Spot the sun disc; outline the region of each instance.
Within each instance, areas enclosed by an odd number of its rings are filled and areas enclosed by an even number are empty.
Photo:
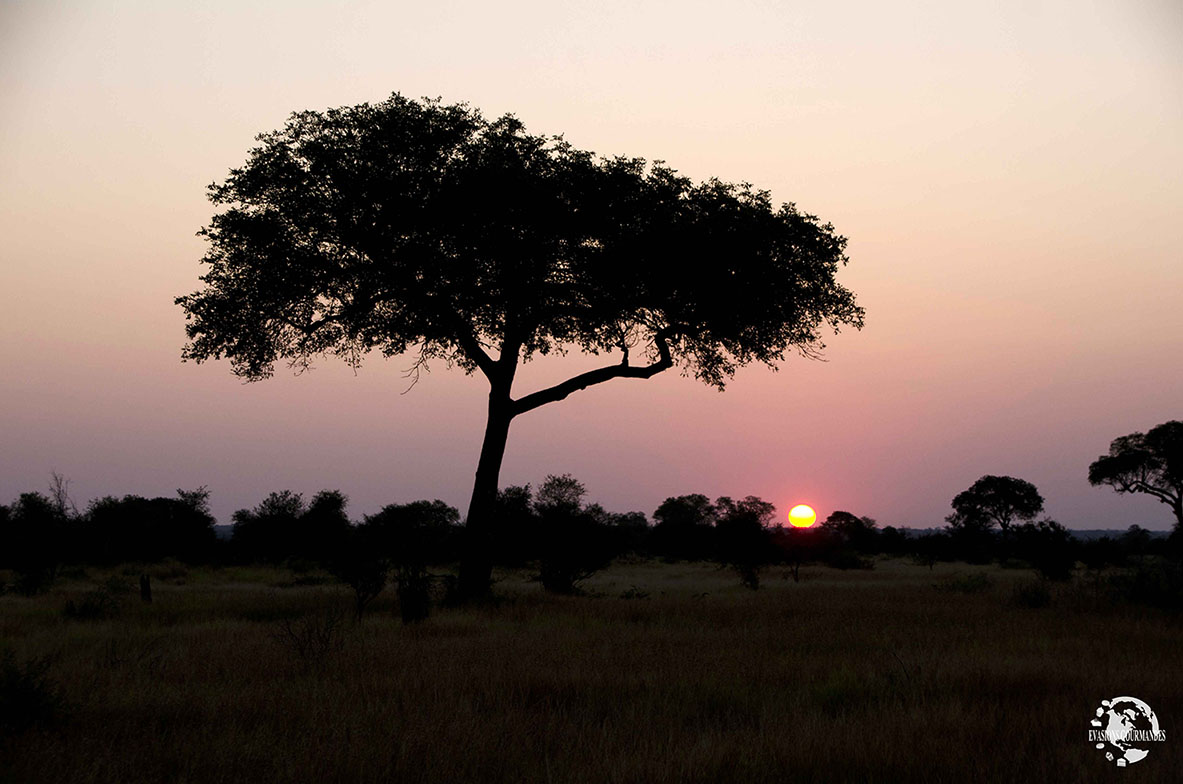
[[[799,504],[791,509],[789,513],[789,522],[793,527],[802,528],[807,528],[813,525],[816,520],[816,514],[812,508],[805,504]]]

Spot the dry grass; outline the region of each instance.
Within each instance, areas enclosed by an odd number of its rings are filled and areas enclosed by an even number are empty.
[[[1144,781],[1174,781],[1183,765],[1183,745],[1172,737],[1183,716],[1183,625],[1176,617],[1093,601],[1082,591],[1058,587],[1048,608],[1016,607],[1013,590],[1029,573],[985,567],[939,566],[933,570],[887,560],[870,572],[804,568],[800,584],[768,574],[760,592],[744,590],[731,573],[700,565],[621,564],[585,583],[589,597],[550,597],[519,574],[503,574],[497,606],[441,611],[416,628],[398,624],[388,591],[360,625],[346,619],[327,632],[323,624],[350,605],[348,590],[330,586],[279,587],[291,576],[264,570],[237,573],[195,572],[175,585],[156,585],[152,606],[123,595],[114,617],[80,620],[63,616],[62,606],[108,579],[95,573],[35,599],[0,596],[0,636],[20,661],[48,656],[67,709],[56,724],[0,740],[0,781],[105,782],[707,782],[1109,781],[1116,774],[1086,740],[1087,720],[1101,698],[1131,693],[1155,708],[1169,739],[1125,775]],[[977,572],[989,572],[987,587],[967,592],[944,587]],[[290,630],[315,640],[302,651]]]

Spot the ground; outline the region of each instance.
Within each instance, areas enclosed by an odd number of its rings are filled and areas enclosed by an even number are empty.
[[[1153,707],[1168,737],[1131,771],[1140,782],[1172,780],[1183,765],[1183,742],[1172,739],[1183,715],[1183,622],[1176,616],[1101,599],[1083,575],[1069,585],[1052,585],[1048,605],[1022,598],[1041,592],[1030,570],[948,564],[927,568],[890,558],[858,572],[805,566],[799,583],[773,568],[757,593],[742,588],[732,572],[701,564],[623,563],[586,582],[584,596],[550,597],[523,572],[500,572],[496,605],[439,611],[418,627],[399,624],[389,588],[359,625],[350,617],[348,589],[282,569],[155,568],[154,603],[145,606],[132,590],[137,569],[76,572],[40,597],[0,596],[0,647],[11,651],[10,668],[44,661],[46,685],[63,699],[47,725],[0,738],[0,782],[597,782],[824,782],[1109,781],[1116,772],[1086,737],[1100,699],[1133,694]]]

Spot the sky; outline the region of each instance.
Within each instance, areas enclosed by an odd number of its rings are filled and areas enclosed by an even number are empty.
[[[1087,467],[1113,439],[1183,415],[1183,6],[1170,0],[943,2],[414,2],[0,2],[0,504],[66,475],[78,506],[101,495],[164,495],[205,484],[220,523],[276,490],[344,490],[354,517],[422,497],[466,507],[483,429],[485,382],[439,366],[407,392],[408,358],[371,357],[357,373],[330,359],[309,373],[243,385],[224,363],[181,363],[185,318],[172,299],[198,289],[204,243],[196,234],[214,212],[204,189],[244,161],[256,134],[281,127],[292,111],[381,101],[392,93],[470,103],[491,117],[513,112],[532,134],[560,134],[581,149],[664,161],[686,176],[750,183],[829,222],[848,239],[849,264],[838,276],[866,309],[866,327],[827,338],[824,362],[792,356],[777,369],[745,367],[722,394],[676,372],[600,385],[513,422],[501,484],[538,484],[549,474],[572,473],[608,510],[651,512],[671,494],[760,495],[786,514],[796,502],[873,517],[883,525],[941,526],[952,497],[985,473],[1023,477],[1041,489],[1049,516],[1073,528],[1170,527],[1166,505],[1087,484]],[[575,355],[527,364],[514,389],[519,395],[590,366]]]

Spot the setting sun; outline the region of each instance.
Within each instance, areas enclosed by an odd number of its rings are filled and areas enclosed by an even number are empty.
[[[806,528],[812,526],[816,519],[816,515],[813,509],[809,505],[801,504],[792,508],[789,513],[789,522],[793,527],[802,528]]]

